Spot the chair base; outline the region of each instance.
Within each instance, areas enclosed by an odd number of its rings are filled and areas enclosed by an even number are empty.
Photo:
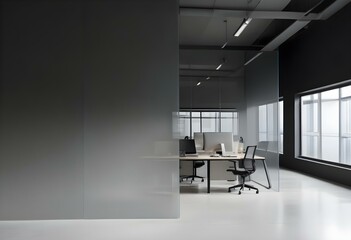
[[[187,180],[191,178],[191,184],[195,179],[196,178],[202,179],[201,180],[201,182],[204,182],[204,177],[199,176],[195,175],[189,175],[191,176],[186,176],[182,178]]]
[[[244,183],[240,183],[242,184],[238,184],[234,186],[228,188],[228,192],[231,192],[231,190],[236,188],[240,187],[238,194],[240,195],[242,190],[244,190],[244,188],[248,188],[249,190],[253,189],[256,190],[256,194],[260,193],[259,192],[258,188],[252,186]]]

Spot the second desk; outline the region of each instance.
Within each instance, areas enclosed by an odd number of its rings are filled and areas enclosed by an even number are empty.
[[[200,154],[196,156],[191,156],[179,157],[179,160],[184,161],[206,161],[207,163],[207,193],[210,193],[210,184],[211,176],[210,178],[211,161],[239,161],[243,159],[245,155],[243,154],[237,154],[236,156],[232,157],[224,157],[220,156],[216,157],[213,157],[208,154],[200,153],[202,154]],[[263,164],[268,183],[268,190],[271,186],[270,181],[266,164],[265,159],[264,157],[256,156],[255,155],[255,160],[258,160],[263,161]]]

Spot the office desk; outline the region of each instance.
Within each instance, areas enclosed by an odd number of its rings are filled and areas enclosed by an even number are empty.
[[[244,158],[244,154],[239,154],[235,157],[221,157],[223,156],[215,157],[211,157],[210,155],[206,154],[200,154],[197,156],[191,156],[179,157],[179,160],[184,161],[206,161],[207,163],[207,193],[210,193],[210,166],[212,161],[229,161],[227,160],[235,161],[239,161],[243,159]],[[269,189],[271,188],[270,180],[265,160],[265,157],[255,156],[255,160],[262,161],[263,163],[264,168],[268,183],[268,187],[264,186],[265,185],[259,184]]]

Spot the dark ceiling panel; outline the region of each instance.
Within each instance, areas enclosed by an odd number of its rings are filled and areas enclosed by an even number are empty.
[[[291,0],[284,10],[285,11],[305,12],[318,13],[322,12],[325,9],[333,3],[336,1],[334,0]]]

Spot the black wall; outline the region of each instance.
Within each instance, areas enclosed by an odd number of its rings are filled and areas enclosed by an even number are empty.
[[[297,93],[337,83],[351,79],[351,6],[350,4],[326,21],[317,21],[310,24],[307,30],[301,32],[280,47],[280,95],[284,97],[284,154],[281,159],[280,166],[285,167],[322,178],[351,186],[351,169],[328,165],[312,161],[301,160],[295,157],[295,130],[295,110],[295,98]]]

